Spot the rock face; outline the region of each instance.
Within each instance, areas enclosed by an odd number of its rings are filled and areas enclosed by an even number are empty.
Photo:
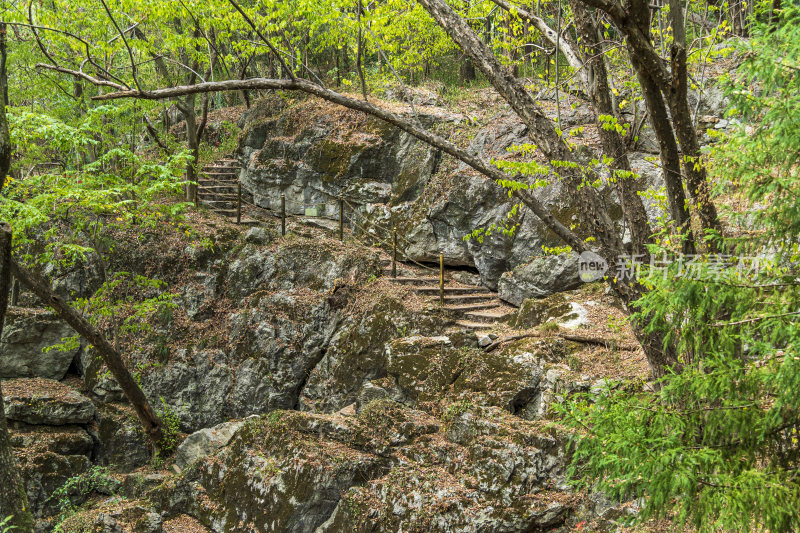
[[[184,477],[184,483],[189,483],[191,497],[175,506],[183,508],[217,531],[236,529],[242,526],[258,531],[297,532],[314,531],[333,511],[342,491],[364,479],[372,478],[384,469],[388,463],[385,459],[350,448],[325,434],[348,431],[347,425],[337,428],[335,422],[324,426],[311,417],[280,412],[276,412],[262,418],[248,422],[236,434],[230,444],[213,457],[198,462]]]
[[[520,306],[514,317],[508,323],[513,327],[519,329],[530,328],[538,326],[544,323],[562,316],[570,311],[571,307],[564,297],[560,293],[543,299],[533,298],[526,299]]]
[[[53,349],[45,350],[50,347],[62,343],[62,338],[71,337],[76,334],[68,325],[49,312],[41,312],[12,307],[7,314],[0,346],[0,378],[34,378],[38,377],[56,380],[62,379],[79,351],[80,347],[64,351]]]
[[[287,209],[290,213],[338,217],[338,194],[348,199],[351,227],[357,232],[367,231],[385,240],[391,227],[400,229],[403,253],[418,261],[438,260],[439,253],[444,253],[446,264],[476,267],[484,283],[494,289],[501,274],[540,252],[542,244],[554,245],[555,239],[534,216],[524,210],[509,221],[519,227],[511,235],[490,227],[504,220],[514,204],[500,187],[407,134],[376,119],[322,104],[303,102],[289,108],[274,99],[267,99],[250,110],[240,122],[244,129],[238,152],[243,168],[240,180],[259,206],[278,210],[281,194],[286,195]],[[468,150],[486,159],[508,156],[507,148],[528,142],[525,126],[509,113],[476,133]],[[566,221],[571,220],[570,198],[556,183],[537,191],[540,201]],[[427,106],[419,117],[426,126],[447,129],[464,122],[463,117]],[[486,230],[481,237],[464,241],[464,237],[475,230]],[[575,125],[591,118],[587,115],[573,112]],[[302,128],[295,119],[299,113],[308,121]]]
[[[541,298],[554,293],[575,289],[581,285],[578,266],[578,254],[572,253],[568,255],[552,255],[537,258],[527,263],[518,266],[513,270],[502,275],[498,284],[499,297],[504,300],[516,306],[520,306],[525,299],[532,298]]]
[[[365,250],[342,254],[339,241],[296,239],[272,246],[266,232],[249,231],[242,246],[234,247],[223,259],[197,258],[203,268],[193,273],[182,297],[188,318],[195,322],[211,322],[222,331],[216,336],[225,339],[189,339],[186,345],[169,350],[166,356],[141,351],[130,354],[131,366],[137,369],[142,388],[153,405],[160,405],[161,399],[180,420],[182,430],[190,433],[234,419],[275,410],[296,408],[310,375],[329,351],[335,335],[342,339],[342,306],[347,304],[347,287],[358,285],[381,271],[375,253]],[[89,351],[82,359],[85,385],[93,394],[107,403],[124,400],[116,383],[103,369],[99,361]],[[384,350],[377,337],[368,341],[360,353],[365,358]],[[227,312],[210,318],[216,304],[223,297],[237,303]],[[331,396],[354,398],[360,384],[359,380],[349,393],[335,391]],[[188,305],[186,294],[202,295],[202,303]],[[129,433],[118,425],[108,429],[126,440]],[[156,333],[166,338],[171,334],[169,323]],[[339,404],[332,400],[331,409]]]
[[[53,290],[67,300],[89,297],[100,288],[104,280],[102,262],[95,252],[85,254],[84,258],[77,258],[72,264],[56,263],[48,263],[44,270],[44,275],[51,280]]]
[[[125,472],[134,470],[148,463],[150,459],[150,444],[141,428],[141,424],[129,404],[104,403],[98,408],[97,434],[98,446],[94,459],[99,464],[105,466],[112,466],[116,471]]]
[[[434,531],[516,531],[561,524],[566,518],[568,506],[541,502],[531,495],[560,475],[560,445],[550,437],[522,429],[523,423],[499,410],[474,416],[460,414],[446,424],[420,411],[409,410],[393,402],[384,400],[370,403],[356,418],[278,411],[247,422],[236,433],[228,446],[195,464],[174,487],[165,488],[162,497],[171,507],[171,512],[188,512],[216,531],[243,530],[300,532],[305,531],[394,531],[414,529],[424,523]],[[464,431],[450,431],[457,423],[469,427]]]

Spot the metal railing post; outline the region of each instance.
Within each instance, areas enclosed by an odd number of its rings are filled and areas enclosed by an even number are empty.
[[[439,274],[440,296],[440,303],[443,307],[444,303],[444,268],[443,253],[440,253],[440,270]]]
[[[344,224],[344,200],[341,194],[339,197],[339,240],[343,242]]]
[[[17,306],[19,298],[20,290],[20,284],[18,279],[14,278],[12,283],[11,302],[11,306]]]
[[[284,236],[286,235],[286,199],[284,194],[281,194],[281,235]]]
[[[397,265],[396,267],[397,259],[397,232],[398,231],[394,230],[393,235],[392,258],[392,278],[397,278]]]
[[[241,207],[242,201],[241,182],[237,183],[237,219],[236,223],[239,224],[241,223]]]

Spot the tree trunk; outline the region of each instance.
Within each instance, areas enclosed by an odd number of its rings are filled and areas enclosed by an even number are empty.
[[[705,168],[702,163],[695,129],[687,99],[687,78],[685,45],[676,44],[673,53],[673,74],[669,73],[653,46],[650,38],[649,7],[646,0],[629,0],[626,9],[613,0],[580,0],[586,4],[593,6],[605,12],[625,36],[631,60],[642,84],[652,123],[661,144],[663,134],[671,149],[673,144],[677,147],[676,135],[681,144],[683,165],[690,195],[696,202],[696,208],[702,231],[710,230],[721,231],[716,210],[710,199],[710,191]],[[679,33],[684,34],[682,11],[675,10],[674,16],[680,16]],[[672,121],[666,115],[666,109],[663,109],[664,118],[654,116],[669,104]],[[674,173],[665,169],[665,179]],[[671,133],[674,120],[675,132]],[[665,157],[662,150],[662,164]],[[660,92],[660,99],[655,95]],[[664,100],[660,105],[657,100]]]
[[[580,1],[570,0],[570,5],[574,13],[576,26],[582,47],[580,53],[575,43],[560,36],[558,32],[549,27],[543,19],[528,11],[512,5],[505,0],[491,0],[496,4],[530,22],[566,57],[568,62],[576,71],[580,72],[584,87],[592,102],[596,117],[600,115],[616,116],[603,54],[599,44],[597,27],[586,7]],[[618,178],[616,184],[619,193],[626,222],[630,230],[634,253],[646,259],[649,255],[644,245],[649,239],[650,230],[647,215],[634,183],[628,180]],[[612,169],[627,172],[631,170],[626,147],[620,134],[615,130],[606,130],[598,119],[598,129],[604,152],[613,159]]]
[[[745,32],[744,31],[742,8],[741,0],[731,0],[730,5],[730,17],[734,35],[739,36],[744,36]]]
[[[7,85],[7,78],[6,63],[7,59],[6,42],[6,23],[0,24],[0,105],[3,109],[0,109],[0,190],[2,190],[11,165],[12,149],[5,109],[7,102],[6,97]]]
[[[586,7],[578,0],[569,0],[575,19],[575,24],[582,47],[584,66],[582,70],[585,89],[592,102],[596,116],[605,115],[613,117],[617,115],[612,99],[603,52],[599,44],[598,29]],[[645,244],[650,242],[650,228],[646,212],[635,182],[628,178],[617,176],[616,185],[620,198],[625,219],[631,234],[633,253],[642,256],[642,260],[646,262],[649,254]],[[598,132],[605,155],[614,158],[610,168],[626,173],[631,171],[627,148],[621,135],[614,129],[604,129],[602,121],[597,120]]]
[[[363,60],[363,44],[361,24],[362,0],[358,0],[357,5],[357,22],[358,26],[357,39],[357,53],[356,66],[358,75],[360,79],[362,95],[364,100],[367,101],[367,92],[365,78],[363,71],[362,58]]]
[[[184,118],[187,136],[187,145],[193,156],[186,167],[186,179],[188,183],[186,186],[186,201],[191,202],[195,200],[195,195],[197,190],[197,186],[200,143],[202,134],[197,123],[197,117],[195,108],[196,100],[196,95],[187,95],[185,99],[177,101],[176,105]],[[207,114],[207,98],[204,102],[204,116]]]
[[[655,81],[640,64],[632,54],[631,59],[637,74],[649,115],[649,121],[659,145],[659,158],[664,179],[669,211],[672,219],[678,228],[685,236],[683,247],[683,253],[692,254],[695,250],[694,239],[691,228],[691,220],[684,192],[680,160],[680,153],[670,121],[668,110]]]
[[[9,524],[17,527],[16,531],[26,533],[32,532],[34,523],[28,505],[27,496],[12,449],[5,415],[2,388],[0,383],[0,520],[8,516],[13,516]],[[2,332],[7,308],[11,277],[11,256],[12,234],[10,226],[5,222],[0,222],[0,336]],[[5,101],[0,101],[0,190],[2,190],[10,163],[11,151],[5,113]],[[6,81],[5,62],[5,33],[0,38],[0,53],[3,59],[0,70],[0,86]],[[0,31],[5,31],[4,24]]]
[[[45,305],[53,308],[58,315],[95,348],[133,407],[142,424],[144,431],[156,449],[160,448],[162,437],[162,425],[160,419],[150,405],[144,394],[126,367],[120,355],[109,342],[104,335],[79,314],[62,298],[51,290],[48,283],[12,260],[11,265],[12,272],[17,279],[43,301]]]
[[[769,18],[769,22],[773,27],[770,31],[774,31],[774,26],[778,26],[777,25],[780,19],[780,12],[782,3],[781,0],[772,0],[770,16]]]
[[[2,386],[0,381],[0,520],[12,515],[9,526],[14,526],[21,533],[33,532],[34,522],[28,506],[27,496],[12,449],[4,409]],[[0,224],[0,336],[2,335],[11,281],[11,257],[12,235],[11,227],[3,220]],[[12,152],[5,110],[5,93],[0,89],[0,191],[2,191],[10,165]],[[0,87],[7,87],[5,35],[6,27],[3,23],[0,27]]]
[[[717,212],[711,200],[706,168],[701,159],[701,152],[688,99],[688,80],[685,29],[683,23],[683,12],[681,4],[678,0],[670,0],[672,22],[674,30],[674,43],[671,48],[672,83],[669,88],[670,102],[675,130],[681,145],[683,166],[687,185],[703,229],[720,230]],[[713,251],[717,250],[714,241],[708,241],[706,247]]]
[[[459,72],[462,83],[468,84],[472,82],[476,79],[476,74],[475,69],[470,59],[466,56],[462,56],[460,64]]]

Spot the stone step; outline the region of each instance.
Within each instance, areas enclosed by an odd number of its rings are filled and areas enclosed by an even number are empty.
[[[397,266],[398,277],[401,272],[408,274],[407,275],[402,277],[415,277],[418,272],[403,264],[398,263]],[[388,276],[392,274],[391,265],[381,265],[382,271]],[[438,277],[435,278],[438,284]]]
[[[217,210],[217,208],[232,209],[235,213],[236,205],[227,200],[200,199],[201,205],[205,205]]]
[[[218,185],[219,186],[231,186],[235,187],[238,182],[238,178],[212,178],[202,175],[198,178],[197,183],[212,186]]]
[[[235,217],[237,213],[237,211],[235,208],[231,209],[225,208],[220,208],[214,207],[213,210],[214,212],[230,217]]]
[[[202,185],[198,186],[198,190],[215,190],[236,191],[236,185],[227,185],[215,184],[218,182],[210,182],[214,185]],[[204,180],[199,180],[202,181]]]
[[[445,296],[450,295],[472,295],[491,294],[491,290],[480,287],[451,287],[445,286],[444,291]],[[414,291],[420,294],[424,295],[439,294],[440,290],[440,286],[419,286],[414,288]]]
[[[466,320],[456,320],[455,324],[464,328],[478,331],[479,330],[486,330],[490,329],[490,325],[485,323],[473,322]]]
[[[209,177],[213,177],[215,179],[238,179],[238,172],[209,171],[204,170],[200,172],[200,175]]]
[[[396,283],[407,285],[417,285],[421,286],[428,285],[432,283],[438,283],[439,280],[438,277],[423,277],[403,276],[399,276],[395,278],[391,278],[391,270],[389,273],[389,279]],[[400,270],[398,267],[398,273]]]
[[[446,293],[444,300],[445,305],[479,303],[490,302],[496,300],[496,296],[490,293],[489,294],[475,295],[469,295],[448,296]]]
[[[469,321],[479,323],[492,324],[501,321],[511,315],[507,311],[499,307],[497,310],[472,311],[464,313],[464,318]]]
[[[234,201],[238,201],[238,195],[236,194],[224,193],[204,191],[199,188],[198,194],[201,198],[206,197],[216,199],[226,199]]]
[[[498,308],[500,303],[497,299],[486,300],[488,301],[475,303],[457,304],[445,304],[444,309],[462,314],[468,312],[486,310]]]

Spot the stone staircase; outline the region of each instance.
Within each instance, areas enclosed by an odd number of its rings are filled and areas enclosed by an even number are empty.
[[[237,214],[239,163],[236,159],[223,158],[203,167],[199,174],[197,196],[199,204],[209,207],[213,211],[228,217],[236,218]]]
[[[499,299],[496,293],[483,286],[460,283],[452,279],[452,272],[445,269],[444,308],[456,317],[456,324],[461,327],[478,331],[487,330],[505,319],[513,313],[515,309]],[[397,277],[392,278],[391,259],[383,257],[382,262],[384,276],[390,278],[392,282],[409,286],[415,293],[432,302],[438,304],[440,299],[439,275],[431,275],[431,271],[420,268],[413,268],[398,262],[397,267]]]

